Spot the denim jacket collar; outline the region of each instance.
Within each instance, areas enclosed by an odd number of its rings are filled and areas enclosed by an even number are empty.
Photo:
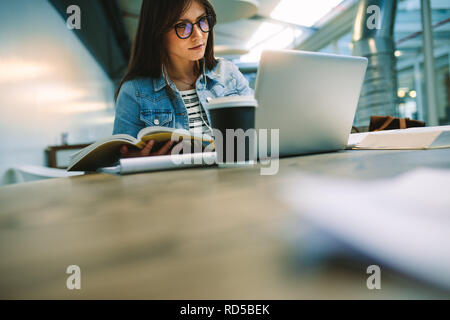
[[[155,92],[159,91],[164,88],[167,84],[164,76],[164,72],[167,75],[167,73],[164,67],[162,69],[163,74],[158,78],[154,78],[153,81],[153,87]],[[204,59],[201,60],[203,72],[202,73],[204,79],[204,83],[206,83],[206,78],[204,77],[207,77],[214,81],[218,81],[218,80],[220,76],[215,72],[215,68],[212,70],[207,70],[206,72]],[[167,76],[168,82],[171,87],[176,91],[176,87],[169,77]]]

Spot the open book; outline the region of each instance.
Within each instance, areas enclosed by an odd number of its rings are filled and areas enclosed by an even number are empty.
[[[120,158],[120,147],[125,144],[130,146],[134,146],[141,149],[146,145],[149,140],[155,140],[154,150],[157,150],[167,141],[172,139],[172,134],[175,134],[178,140],[194,140],[201,141],[203,148],[209,146],[210,152],[215,150],[213,138],[207,135],[197,134],[192,134],[186,130],[156,126],[152,126],[141,129],[138,133],[136,138],[127,134],[118,134],[99,140],[92,144],[71,155],[71,159],[67,171],[95,171],[99,168],[112,166],[116,164]]]

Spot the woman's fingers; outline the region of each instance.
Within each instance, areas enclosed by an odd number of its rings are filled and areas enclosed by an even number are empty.
[[[150,153],[154,145],[155,141],[153,140],[149,140],[144,148],[140,151],[140,155],[144,156],[148,156]]]
[[[152,152],[151,151],[155,144],[155,140],[149,140],[143,149],[135,151],[136,150],[130,150],[127,145],[122,145],[120,149],[120,152],[122,156],[126,158],[133,157],[153,156],[160,155],[165,155],[169,153],[170,149],[174,143],[176,141],[170,141],[172,140],[167,141],[158,151]]]
[[[153,154],[155,155],[163,155],[167,154],[170,148],[173,144],[175,141],[170,140],[166,142],[163,147],[161,147],[158,151]]]
[[[128,149],[126,145],[122,145],[120,149],[120,153],[123,155],[127,154],[128,150]]]
[[[124,158],[139,156],[139,151],[136,151],[130,150],[128,146],[126,145],[122,145],[120,149],[121,156]]]

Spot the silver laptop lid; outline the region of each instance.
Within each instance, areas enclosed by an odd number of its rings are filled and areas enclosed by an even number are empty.
[[[345,148],[350,134],[367,65],[367,59],[363,57],[357,57],[291,50],[267,50],[262,53],[257,75],[255,96],[259,106],[256,112],[256,129],[279,129],[279,150],[280,156],[284,156],[337,150]]]

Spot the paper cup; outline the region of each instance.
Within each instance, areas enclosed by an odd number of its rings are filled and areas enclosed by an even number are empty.
[[[214,99],[210,101],[207,106],[210,114],[214,135],[218,164],[227,165],[225,164],[236,165],[252,165],[256,163],[256,147],[255,114],[257,102],[253,96],[229,96]]]

